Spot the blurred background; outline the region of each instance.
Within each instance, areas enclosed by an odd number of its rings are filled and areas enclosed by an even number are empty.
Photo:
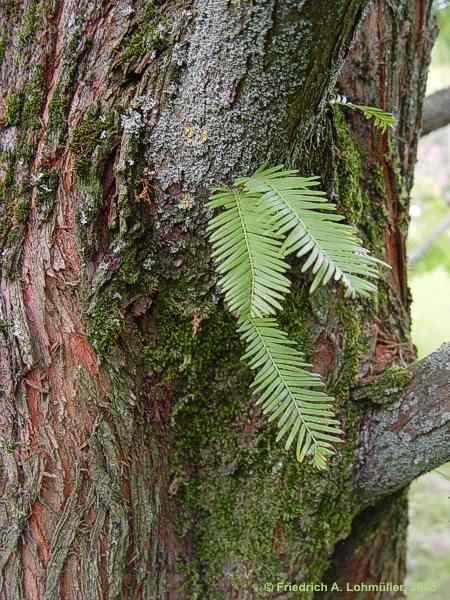
[[[419,358],[434,351],[444,342],[450,341],[450,125],[422,138],[419,145],[419,153],[411,205],[411,222],[408,248],[410,269],[409,283],[412,294],[413,339],[418,349]],[[407,583],[419,588],[421,583],[432,583],[437,591],[409,591],[408,598],[416,600],[448,600],[450,596],[450,462],[439,469],[421,477],[411,487],[408,569],[409,573]],[[428,83],[428,94],[450,85],[450,2],[438,1],[435,7],[440,30],[434,51]]]

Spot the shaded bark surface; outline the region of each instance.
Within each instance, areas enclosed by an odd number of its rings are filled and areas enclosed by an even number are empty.
[[[365,517],[355,487],[357,437],[368,407],[351,399],[351,390],[393,365],[405,366],[411,357],[404,247],[407,222],[407,204],[431,42],[430,1],[376,2],[370,9],[364,0],[240,2],[201,0],[193,3],[66,0],[5,2],[0,9],[0,88],[7,91],[0,104],[1,285],[0,360],[1,364],[0,593],[1,600],[128,598],[267,598],[266,583],[316,581],[337,569],[342,577],[402,578],[404,570],[404,499],[393,498],[371,523],[371,537],[360,534]],[[304,174],[321,173],[326,188],[372,250],[392,264],[392,276],[381,283],[377,301],[361,303],[347,300],[339,288],[307,296],[308,284],[297,266],[283,324],[323,375],[336,399],[346,438],[329,472],[317,475],[309,465],[300,466],[275,443],[274,433],[251,403],[247,389],[252,376],[239,360],[241,350],[232,319],[221,306],[205,237],[207,186],[251,172],[264,160],[296,166]],[[342,91],[356,99],[394,111],[400,116],[397,131],[382,136],[359,117],[330,109],[328,102],[356,29],[366,11],[363,27],[341,80]],[[398,540],[363,564],[360,549],[379,548],[384,535]]]

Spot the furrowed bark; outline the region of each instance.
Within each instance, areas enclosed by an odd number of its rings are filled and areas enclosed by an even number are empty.
[[[286,481],[298,467],[279,467],[280,451],[272,455],[255,444],[261,421],[249,412],[248,377],[239,366],[240,349],[232,320],[217,303],[204,229],[207,216],[204,206],[209,185],[251,171],[263,161],[287,161],[290,149],[285,141],[295,140],[321,118],[365,3],[361,0],[323,1],[234,3],[200,0],[193,6],[168,3],[55,0],[50,2],[1,3],[1,88],[6,91],[1,109],[2,211],[2,429],[0,598],[10,600],[65,598],[162,598],[246,594],[268,569],[285,571],[282,547],[296,528],[292,518],[288,537],[281,524],[292,493]],[[266,522],[256,529],[255,499],[267,473],[274,480],[266,490]],[[280,487],[285,490],[283,502],[270,506]],[[240,514],[222,519],[224,509],[233,512],[241,504]],[[250,555],[253,547],[273,558]],[[247,531],[248,541],[240,542],[241,528]],[[242,503],[239,495],[247,493],[250,501]]]
[[[351,401],[351,390],[361,379],[410,360],[404,244],[408,197],[432,30],[428,0],[374,3],[348,68],[357,73],[352,97],[389,109],[392,98],[400,121],[398,138],[382,136],[368,124],[327,105],[367,1],[288,0],[241,2],[198,0],[192,4],[119,0],[33,0],[1,3],[0,86],[6,93],[0,108],[1,243],[2,247],[0,344],[2,407],[1,415],[0,600],[134,598],[267,598],[266,582],[322,580],[339,539],[354,549],[353,524],[362,507],[353,485],[357,435],[365,415],[361,403]],[[309,283],[294,263],[292,291],[282,323],[305,351],[334,394],[346,438],[326,474],[317,474],[309,464],[300,465],[275,442],[274,431],[252,404],[248,389],[252,376],[239,360],[242,351],[232,318],[220,303],[205,233],[208,186],[250,173],[264,161],[297,167],[303,175],[322,174],[324,186],[373,252],[383,257],[385,244],[394,275],[381,281],[377,303],[348,301],[339,286],[308,297]],[[401,548],[405,528],[380,511],[371,531],[379,549],[381,532],[397,533]],[[391,560],[390,573],[402,578],[402,561]],[[377,553],[377,577],[383,578],[387,568]],[[394,498],[387,513],[395,515],[400,507]],[[363,78],[370,64],[373,85]],[[402,65],[399,79],[392,65]]]
[[[397,401],[387,406],[370,410],[360,436],[358,453],[360,462],[357,477],[358,493],[364,503],[374,503],[380,498],[391,494],[406,486],[420,475],[437,467],[450,460],[450,344],[446,344],[438,351],[421,360],[411,368],[412,381]]]

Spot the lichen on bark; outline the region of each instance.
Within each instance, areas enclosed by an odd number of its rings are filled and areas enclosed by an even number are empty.
[[[386,281],[376,304],[348,301],[338,287],[308,297],[308,283],[293,263],[293,288],[283,323],[334,392],[346,439],[328,473],[319,476],[309,465],[301,466],[275,442],[274,432],[254,406],[248,392],[251,375],[239,360],[241,350],[233,319],[219,301],[204,228],[210,214],[205,207],[209,186],[249,172],[266,159],[324,175],[324,185],[372,248],[381,254],[381,234],[387,214],[382,207],[392,155],[375,156],[367,190],[366,153],[355,124],[332,112],[327,103],[366,2],[355,0],[326,1],[236,2],[198,0],[194,6],[174,3],[61,1],[2,5],[0,16],[9,40],[3,44],[0,86],[19,92],[41,86],[24,119],[25,100],[11,101],[0,134],[3,251],[1,318],[2,391],[6,399],[1,423],[4,470],[0,561],[3,577],[0,599],[56,598],[60,593],[84,598],[265,597],[263,582],[283,578],[321,580],[338,541],[350,536],[360,505],[353,486],[358,427],[365,417],[363,404],[349,401],[356,380],[396,362],[373,332],[377,317],[389,311],[395,315],[387,330],[396,343],[404,344],[403,306]],[[412,31],[426,26],[409,2],[402,5]],[[13,42],[20,31],[21,54]],[[365,128],[362,135],[382,143]]]

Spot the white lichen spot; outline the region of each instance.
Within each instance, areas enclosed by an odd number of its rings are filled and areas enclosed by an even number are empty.
[[[43,172],[39,172],[35,175],[32,175],[31,177],[31,181],[32,185],[38,185],[44,176],[44,174]]]
[[[142,113],[146,116],[154,107],[154,102],[153,98],[149,95],[142,95],[135,98],[133,104],[137,108],[139,108]]]
[[[126,114],[122,116],[121,121],[123,127],[125,132],[132,137],[139,135],[144,125],[142,118],[142,114],[136,110],[130,109]]]
[[[142,95],[137,97],[133,100],[132,107],[128,112],[123,115],[121,119],[122,125],[126,133],[131,136],[138,136],[144,127],[145,123],[149,119],[149,115],[154,107],[154,101],[150,95]]]
[[[19,321],[15,321],[13,325],[12,332],[13,336],[17,338],[22,343],[25,339],[25,337],[22,330],[21,324]]]
[[[275,474],[279,473],[282,470],[283,466],[283,462],[279,461],[280,462],[275,463],[272,468],[272,473]]]
[[[125,6],[120,10],[119,11],[119,15],[123,17],[127,17],[131,15],[135,12],[132,6],[128,5],[129,6]]]
[[[36,187],[39,191],[44,191],[42,192],[48,193],[53,191],[51,188],[42,181],[45,177],[45,173],[43,172],[39,172],[35,175],[31,175],[30,182],[32,187]]]

